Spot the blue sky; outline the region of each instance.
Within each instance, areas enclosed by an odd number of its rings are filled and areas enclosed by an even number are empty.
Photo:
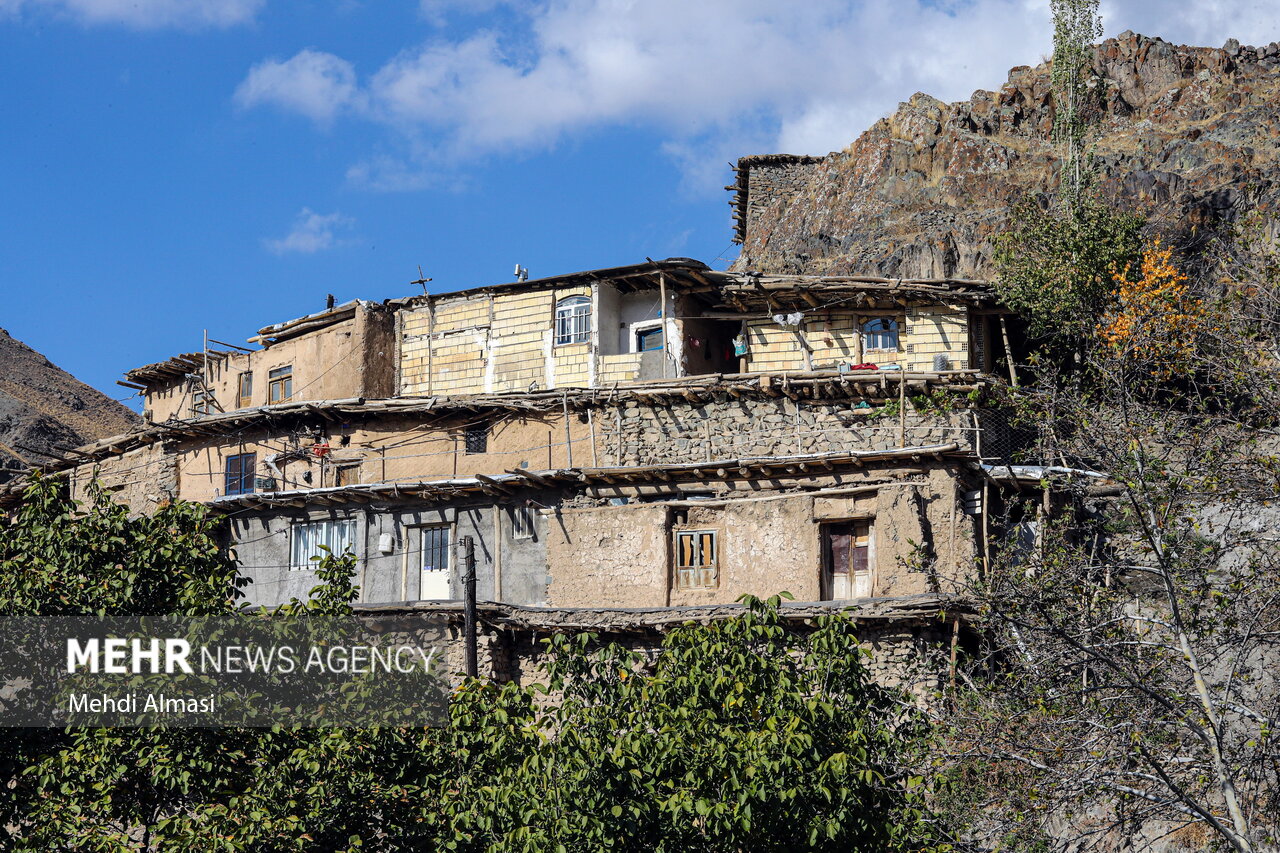
[[[326,294],[378,300],[408,294],[419,263],[439,291],[507,281],[517,261],[539,276],[681,254],[722,266],[731,257],[727,161],[752,152],[824,153],[842,146],[917,90],[952,100],[1001,83],[1010,65],[1038,62],[1051,48],[1045,0],[442,0],[0,0],[0,180],[6,201],[0,212],[1,326],[86,382],[120,398],[129,393],[113,384],[127,368],[199,348],[205,327],[213,337],[241,343],[259,327],[322,308]],[[1102,6],[1108,34],[1130,29],[1182,42],[1219,46],[1229,35],[1255,45],[1280,38],[1280,18],[1264,0],[1115,0]]]

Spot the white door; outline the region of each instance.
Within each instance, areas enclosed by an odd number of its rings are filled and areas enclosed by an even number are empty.
[[[452,567],[451,528],[447,525],[420,528],[420,564],[418,600],[448,600],[456,598],[453,589]]]

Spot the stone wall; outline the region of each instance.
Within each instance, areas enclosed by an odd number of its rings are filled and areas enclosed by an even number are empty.
[[[652,660],[657,654],[667,630],[691,618],[700,621],[728,618],[741,612],[741,608],[667,608],[642,614],[614,611],[584,612],[554,608],[530,612],[517,608],[480,605],[477,627],[477,660],[479,677],[520,684],[545,683],[546,650],[543,640],[553,633],[595,633],[601,642],[615,642]],[[962,642],[972,630],[967,618],[937,617],[947,606],[941,601],[929,617],[858,619],[859,637],[868,653],[867,666],[877,683],[908,688],[922,698],[929,699],[945,686],[953,630]],[[412,637],[416,620],[433,636],[443,624],[447,638],[438,654],[451,684],[460,683],[465,672],[465,644],[460,606],[448,605],[405,610],[385,607],[361,607],[358,611],[364,619],[395,618],[395,631]],[[783,611],[794,631],[810,630],[808,620],[832,608],[796,607],[784,606]]]
[[[745,157],[738,167],[747,170],[746,232],[750,232],[761,224],[773,221],[780,217],[792,200],[807,186],[816,158],[779,156],[752,163]]]
[[[612,411],[601,411],[595,420],[601,464],[628,465],[673,464],[735,458],[884,450],[905,446],[923,446],[954,442],[971,449],[975,437],[969,412],[919,413],[908,403],[904,440],[900,442],[900,422],[895,407],[860,408],[855,402],[795,401],[781,397],[756,400],[743,399],[697,404],[682,401],[668,406],[654,406],[631,400]]]
[[[113,500],[128,507],[134,513],[152,512],[162,503],[178,496],[178,469],[176,457],[169,452],[158,442],[92,463],[87,463],[70,470],[68,480],[71,496],[77,501],[86,501],[87,487],[95,478],[113,496]]]

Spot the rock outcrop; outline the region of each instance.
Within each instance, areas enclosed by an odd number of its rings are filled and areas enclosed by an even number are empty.
[[[0,483],[30,466],[43,464],[64,455],[64,451],[107,436],[125,432],[140,421],[139,416],[124,406],[83,383],[54,365],[46,358],[0,329]]]
[[[845,149],[823,158],[751,157],[740,160],[737,207],[743,251],[734,269],[779,272],[880,274],[888,277],[989,277],[993,236],[1005,228],[1010,205],[1028,194],[1055,192],[1060,161],[1052,139],[1054,112],[1048,65],[1014,68],[999,92],[977,91],[968,101],[948,104],[918,93]],[[1220,49],[1172,45],[1160,39],[1127,33],[1096,46],[1094,68],[1098,99],[1093,150],[1100,191],[1117,202],[1152,216],[1152,226],[1187,243],[1203,240],[1250,211],[1271,212],[1280,198],[1280,43],[1261,48],[1243,47],[1233,40]]]

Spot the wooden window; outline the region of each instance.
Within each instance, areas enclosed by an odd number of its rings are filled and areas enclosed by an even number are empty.
[[[559,300],[555,312],[555,342],[556,346],[587,342],[590,336],[591,320],[591,302],[587,296],[575,296]]]
[[[636,333],[636,351],[640,352],[651,351],[660,351],[664,349],[664,339],[663,328],[661,326],[653,328],[638,330]]]
[[[822,525],[824,559],[823,598],[830,600],[841,600],[873,596],[873,570],[872,559],[873,543],[872,524],[868,519]]]
[[[239,374],[238,383],[237,408],[245,408],[252,405],[253,378],[252,372],[243,372]]]
[[[718,532],[714,530],[677,530],[674,536],[676,586],[677,590],[710,589],[718,588]]]
[[[292,530],[291,555],[290,569],[294,570],[313,569],[316,559],[324,556],[326,547],[334,556],[340,556],[349,550],[353,550],[356,539],[356,524],[354,518],[294,524]]]
[[[523,506],[514,506],[509,509],[511,522],[512,538],[518,540],[534,539],[535,534],[535,516],[533,507]]]
[[[197,390],[192,392],[192,412],[193,416],[205,415],[210,413],[213,409],[212,403],[213,397],[211,392],[207,390]]]
[[[348,486],[360,483],[360,463],[353,463],[351,464],[340,464],[335,467],[334,472],[334,486]]]
[[[899,347],[899,325],[897,320],[889,318],[881,317],[869,320],[862,325],[862,330],[865,350],[897,351]]]
[[[488,424],[484,423],[466,425],[464,432],[464,449],[466,454],[482,454],[487,452]]]
[[[237,495],[254,493],[255,487],[256,453],[245,453],[226,457],[225,468],[224,495]]]
[[[293,391],[292,374],[292,366],[288,365],[269,371],[268,380],[268,403],[274,405],[291,401]]]

